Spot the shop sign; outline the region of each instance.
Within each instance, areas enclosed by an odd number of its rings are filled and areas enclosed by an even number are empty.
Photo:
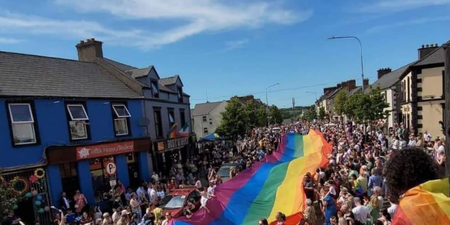
[[[105,169],[107,174],[110,175],[115,175],[117,170],[117,168],[115,164],[116,163],[111,162],[109,163],[108,163]]]
[[[189,139],[187,138],[189,137],[182,137],[184,138],[171,139],[167,140],[167,149],[170,150],[181,148],[188,144]]]
[[[132,141],[127,141],[125,142],[120,142],[105,144],[94,145],[88,146],[78,147],[76,148],[77,160],[87,159],[107,156],[120,154],[129,153],[134,151],[134,142]]]

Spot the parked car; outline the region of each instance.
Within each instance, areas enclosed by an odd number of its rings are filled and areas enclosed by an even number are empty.
[[[191,199],[193,199],[196,210],[200,207],[200,198],[201,198],[200,194],[197,190],[196,187],[192,186],[194,187],[188,187],[180,189],[175,189],[171,191],[161,200],[160,207],[166,211],[166,212],[170,212],[174,218],[182,216],[183,212],[183,208],[187,205],[187,202]]]
[[[223,182],[230,180],[230,169],[234,167],[236,168],[239,164],[237,163],[224,163],[219,169],[217,173],[219,175]]]

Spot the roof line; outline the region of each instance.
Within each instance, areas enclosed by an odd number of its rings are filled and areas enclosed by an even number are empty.
[[[72,59],[62,58],[51,56],[36,55],[32,54],[20,53],[15,52],[1,51],[0,49],[0,53],[12,54],[19,55],[35,57],[44,58],[54,59],[61,60],[76,62],[85,63],[93,63],[91,62],[83,61]]]

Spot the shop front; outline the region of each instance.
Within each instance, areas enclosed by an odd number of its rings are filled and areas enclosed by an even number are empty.
[[[117,142],[113,142],[90,145],[49,147],[47,151],[49,182],[52,200],[53,205],[59,205],[60,193],[65,192],[69,199],[73,199],[76,190],[80,190],[84,194],[88,201],[90,206],[99,205],[107,211],[111,202],[112,194],[112,189],[117,185],[119,180],[126,187],[137,187],[142,180],[149,180],[151,171],[150,158],[151,143],[149,139],[145,138]]]
[[[153,147],[154,151],[152,151],[152,157],[154,169],[156,172],[161,173],[165,175],[168,175],[171,168],[175,165],[179,163],[184,164],[188,158],[189,141],[189,137],[182,137],[178,138],[157,140],[153,142]]]

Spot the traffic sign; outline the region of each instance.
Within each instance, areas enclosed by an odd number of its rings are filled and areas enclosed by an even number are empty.
[[[105,169],[107,174],[110,175],[115,175],[116,171],[117,171],[117,167],[116,167],[115,163],[111,162],[109,163],[108,163]]]

